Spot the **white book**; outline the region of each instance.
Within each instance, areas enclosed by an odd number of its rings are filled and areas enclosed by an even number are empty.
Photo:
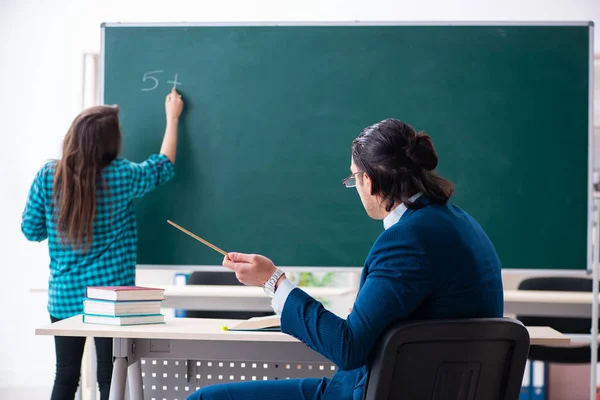
[[[96,299],[116,301],[147,300],[164,300],[164,289],[134,286],[88,286],[86,289],[86,297]]]
[[[156,315],[161,313],[161,301],[121,301],[123,302],[92,299],[84,299],[84,313],[87,314],[110,316],[143,315],[150,314]]]
[[[165,323],[164,315],[152,315],[130,316],[122,316],[118,317],[97,315],[93,315],[83,314],[83,323],[108,325],[125,326],[130,325],[134,325],[157,324]]]

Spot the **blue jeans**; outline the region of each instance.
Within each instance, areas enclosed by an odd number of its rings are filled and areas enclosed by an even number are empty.
[[[327,378],[306,378],[300,379],[261,381],[242,382],[212,385],[200,389],[189,396],[186,400],[319,400],[321,399],[329,381]]]

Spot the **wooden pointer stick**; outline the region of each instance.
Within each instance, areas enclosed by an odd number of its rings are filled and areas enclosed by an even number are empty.
[[[167,222],[178,229],[209,247],[227,257],[228,257],[228,253],[216,246],[203,239],[182,227],[169,220],[167,220]]]

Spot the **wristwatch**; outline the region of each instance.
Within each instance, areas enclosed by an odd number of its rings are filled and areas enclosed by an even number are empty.
[[[276,270],[272,275],[265,283],[263,286],[265,293],[271,297],[273,297],[275,293],[276,286],[275,286],[280,277],[284,274],[284,271],[280,269],[276,269]]]

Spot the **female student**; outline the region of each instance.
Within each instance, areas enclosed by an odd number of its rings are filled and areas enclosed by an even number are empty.
[[[398,120],[390,118],[365,128],[352,144],[351,175],[342,181],[346,187],[355,187],[369,217],[383,221],[384,230],[376,240],[365,262],[357,298],[347,319],[342,319],[323,308],[322,304],[291,283],[272,261],[261,255],[231,253],[223,262],[224,266],[235,271],[237,278],[244,284],[262,286],[273,297],[272,306],[281,317],[281,330],[299,339],[337,365],[339,369],[332,379],[314,378],[221,384],[205,387],[189,396],[188,400],[339,400],[362,399],[370,355],[382,334],[392,325],[409,320],[480,317],[501,317],[503,313],[503,293],[500,262],[492,243],[478,222],[467,213],[448,202],[454,191],[453,184],[436,173],[438,158],[429,136]]]
[[[87,286],[134,286],[137,249],[137,229],[131,199],[142,197],[157,186],[173,178],[176,152],[178,120],[183,107],[181,96],[174,90],[165,98],[166,129],[159,154],[151,156],[139,165],[119,157],[122,141],[118,117],[118,106],[96,106],[85,110],[76,117],[64,139],[62,159],[47,163],[35,176],[22,217],[22,232],[29,241],[41,241],[47,238],[50,256],[50,269],[48,311],[53,322],[82,313]],[[55,338],[56,360],[56,374],[51,399],[56,400],[73,399],[78,385],[85,337],[56,337]],[[97,376],[102,400],[108,400],[112,370],[112,338],[95,338],[98,365]]]

